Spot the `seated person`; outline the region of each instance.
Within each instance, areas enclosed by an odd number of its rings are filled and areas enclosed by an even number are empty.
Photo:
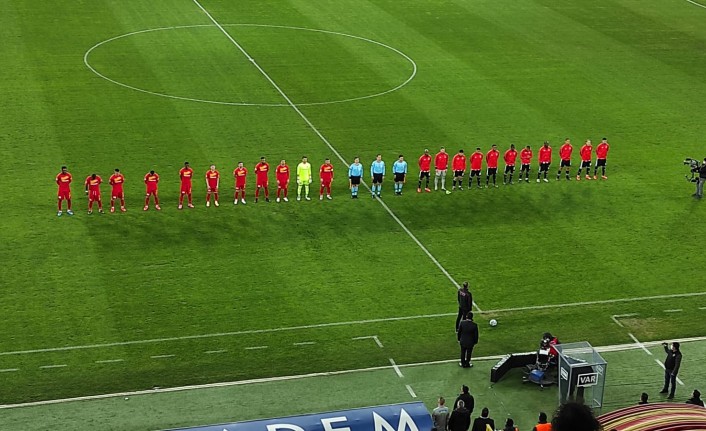
[[[685,403],[697,405],[703,407],[704,407],[704,403],[700,398],[701,393],[697,390],[694,390],[692,394],[692,398],[688,399]]]

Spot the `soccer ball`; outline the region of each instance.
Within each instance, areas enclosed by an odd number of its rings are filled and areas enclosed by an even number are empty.
[[[493,327],[497,326],[498,323],[496,319],[491,319],[489,322],[490,326]]]
[[[452,194],[451,193],[451,191],[447,190],[444,192],[448,195]]]

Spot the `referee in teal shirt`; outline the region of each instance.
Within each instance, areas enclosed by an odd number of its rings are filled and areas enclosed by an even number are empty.
[[[372,186],[371,190],[373,199],[377,194],[377,197],[380,197],[381,191],[381,186],[384,179],[385,173],[385,164],[382,160],[381,154],[378,154],[375,161],[373,161],[371,166]]]
[[[394,162],[392,170],[394,177],[394,186],[396,195],[401,195],[403,185],[406,181],[407,168],[408,168],[407,162],[404,160],[404,156],[400,155],[398,159]]]

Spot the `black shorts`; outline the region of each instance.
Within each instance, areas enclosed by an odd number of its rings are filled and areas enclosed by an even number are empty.
[[[539,166],[539,171],[542,172],[547,172],[549,169],[550,163],[540,163]]]
[[[406,174],[404,173],[394,173],[394,181],[397,182],[404,182]]]
[[[590,168],[591,164],[591,162],[590,160],[586,161],[585,160],[581,162],[581,168]]]
[[[420,171],[419,176],[419,178],[420,180],[424,178],[430,178],[430,171]]]
[[[464,171],[462,170],[455,170],[454,173],[454,177],[462,177],[464,175]]]
[[[487,175],[496,175],[497,173],[497,167],[493,168],[487,168]]]
[[[351,185],[355,186],[356,185],[360,185],[361,181],[361,177],[359,176],[353,176],[349,177],[351,184]]]
[[[481,175],[481,170],[471,170],[470,173],[470,177],[479,176]]]
[[[530,164],[522,164],[521,167],[521,172],[528,171],[529,173],[530,169]]]
[[[606,166],[607,159],[597,159],[596,162],[596,167],[602,167]]]
[[[383,174],[381,173],[373,173],[373,177],[372,182],[374,184],[381,184],[383,180]]]
[[[569,160],[563,160],[562,158],[560,165],[560,167],[571,167],[571,161]]]
[[[510,173],[514,173],[515,170],[515,166],[513,165],[506,165],[505,168],[504,172],[505,174]]]

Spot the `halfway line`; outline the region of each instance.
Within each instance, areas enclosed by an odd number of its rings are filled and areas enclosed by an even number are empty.
[[[326,145],[337,157],[346,166],[351,166],[345,159],[327,139],[292,101],[273,79],[261,67],[249,54],[197,0],[192,0],[211,21],[230,41],[254,66],[284,99],[287,103],[302,119],[309,127]],[[387,212],[430,259],[451,282],[457,289],[461,288],[459,284],[429,251],[379,197],[376,199]],[[364,180],[362,183],[368,191],[372,191]],[[478,311],[483,311],[477,306],[474,301],[474,305]]]

